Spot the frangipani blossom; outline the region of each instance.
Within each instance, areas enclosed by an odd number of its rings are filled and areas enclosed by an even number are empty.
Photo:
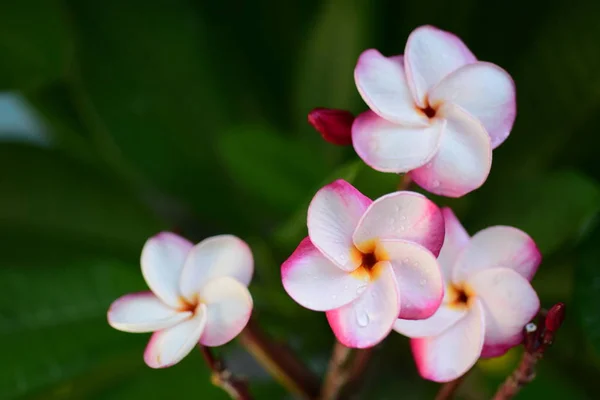
[[[362,348],[374,346],[387,336],[397,318],[420,319],[430,317],[439,306],[443,296],[442,278],[436,258],[442,246],[444,231],[443,217],[439,208],[421,194],[404,191],[388,194],[373,202],[344,180],[337,180],[318,191],[310,205],[307,219],[308,235],[282,266],[282,279],[285,290],[300,305],[316,311],[325,311],[329,323],[337,339],[347,347]]]
[[[416,183],[432,193],[452,197],[459,197],[481,186],[489,174],[492,158],[492,149],[500,145],[510,133],[516,114],[515,86],[509,74],[494,64],[478,61],[462,41],[454,35],[430,26],[424,26],[414,30],[409,36],[403,56],[385,57],[373,48],[362,53],[355,69],[355,79],[358,90],[371,110],[359,115],[353,124],[352,133],[353,144],[357,154],[369,165],[378,171],[400,173],[409,172]]]
[[[126,295],[113,302],[108,312],[108,323],[116,329],[127,332],[154,332],[144,354],[145,363],[152,368],[168,367],[180,361],[199,343],[205,346],[221,346],[236,337],[247,324],[252,310],[253,302],[247,287],[253,274],[253,256],[246,243],[233,235],[221,235],[208,238],[194,246],[191,242],[173,233],[163,232],[149,239],[142,250],[141,261],[142,274],[151,291]]]
[[[468,371],[480,357],[494,357],[504,354],[508,349],[522,342],[523,327],[536,315],[539,308],[539,298],[529,282],[535,273],[541,260],[541,256],[533,240],[521,230],[505,226],[495,226],[482,230],[470,238],[450,209],[444,207],[443,211],[446,223],[446,237],[439,258],[446,290],[442,305],[430,318],[419,321],[397,320],[394,326],[396,331],[412,338],[411,343],[418,370],[424,378],[440,382],[445,382],[458,378]]]

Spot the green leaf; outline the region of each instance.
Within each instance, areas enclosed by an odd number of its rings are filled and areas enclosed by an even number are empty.
[[[470,216],[475,221],[478,228],[482,228],[493,225],[505,225],[514,226],[523,230],[533,237],[541,252],[545,255],[555,252],[564,244],[577,240],[592,218],[600,208],[600,189],[595,181],[574,170],[562,170],[537,178],[525,178],[521,181],[513,181],[511,186],[496,192],[492,196],[485,198],[485,207],[476,208]]]
[[[35,239],[43,241],[38,246],[45,246],[46,241],[58,240],[71,243],[75,250],[87,246],[137,254],[145,240],[163,227],[154,214],[148,210],[131,190],[115,179],[75,160],[63,156],[57,151],[20,144],[1,143],[0,148],[0,181],[2,188],[0,199],[0,230],[20,238],[0,244],[1,253],[16,251],[13,247],[20,241],[22,246]],[[40,256],[33,251],[25,251],[20,257]]]
[[[0,89],[30,89],[56,79],[63,75],[70,60],[71,46],[71,40],[66,19],[63,14],[60,2],[55,0],[24,0],[20,1],[3,1],[0,5],[0,54],[2,54],[2,63],[0,63]]]

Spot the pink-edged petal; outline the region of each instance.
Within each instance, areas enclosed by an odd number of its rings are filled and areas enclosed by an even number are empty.
[[[111,326],[116,329],[127,332],[151,332],[170,327],[191,317],[192,313],[188,311],[178,311],[166,305],[151,292],[140,292],[123,296],[113,302],[110,307],[108,313],[108,321]]]
[[[533,277],[541,261],[541,254],[532,238],[524,232],[514,227],[502,226],[493,226],[480,231],[474,235],[457,260],[453,273],[454,281],[462,281],[466,279],[472,274],[485,269],[500,267],[512,269],[528,280]]]
[[[419,373],[423,378],[438,382],[447,382],[455,379],[466,373],[476,362],[480,356],[483,347],[485,318],[481,304],[475,302],[465,316],[440,334],[432,337],[416,338],[411,340],[411,345]]]
[[[358,249],[364,252],[372,251],[376,241],[389,239],[394,240],[402,240],[414,242],[424,247],[436,256],[440,253],[444,238],[444,222],[442,214],[438,207],[424,196],[415,192],[401,191],[388,194],[379,198],[369,207],[360,221],[353,236],[354,242]]]
[[[153,368],[162,368],[171,366],[182,360],[197,344],[204,330],[207,321],[206,310],[206,306],[201,305],[196,308],[194,317],[172,327],[157,332],[153,334],[148,344],[144,353],[144,360],[149,367]]]
[[[282,265],[281,270],[283,286],[289,296],[302,306],[315,311],[326,311],[338,308],[351,302],[364,290],[369,283],[369,275],[358,270],[352,273],[341,270],[320,252],[307,237],[300,244],[294,252]]]
[[[202,288],[200,301],[206,305],[206,313],[207,317],[206,326],[200,339],[200,343],[206,346],[219,346],[228,342],[237,336],[245,327],[250,317],[253,306],[252,298],[246,286],[242,284],[237,280],[230,277],[214,277]]]
[[[470,239],[469,235],[451,209],[447,207],[441,208],[445,223],[445,236],[443,245],[439,255],[438,260],[445,282],[451,282],[452,272],[458,256],[468,243]]]
[[[398,319],[394,324],[394,330],[401,334],[411,338],[416,338],[436,336],[441,334],[467,315],[467,311],[465,309],[453,308],[442,305],[431,317],[423,320],[412,320]]]
[[[467,282],[483,305],[486,318],[485,343],[488,347],[488,353],[494,349],[500,352],[517,344],[524,327],[537,313],[540,305],[538,297],[528,280],[514,270],[506,268],[494,268],[484,270],[470,276]]]
[[[362,97],[372,111],[387,120],[409,126],[425,126],[428,122],[426,115],[418,111],[411,94],[406,78],[402,57],[384,57],[378,50],[370,49],[363,52],[359,58],[354,72],[355,82]]]
[[[454,34],[429,26],[423,26],[414,30],[409,36],[405,49],[404,60],[408,83],[415,100],[423,109],[426,105],[427,94],[430,89],[441,81],[444,77],[463,66],[475,62],[476,58],[462,41]]]
[[[438,152],[429,163],[411,172],[411,176],[417,184],[432,193],[449,197],[460,197],[480,187],[486,180],[491,167],[492,153],[490,138],[482,124],[478,120],[456,105],[450,104],[444,104],[438,111],[439,117],[446,119],[446,127],[442,136]]]
[[[144,245],[141,256],[141,263],[142,273],[147,284],[155,295],[168,305],[175,308],[179,308],[183,306],[179,289],[179,281],[186,257],[193,246],[191,242],[173,233],[167,232],[162,232],[149,239]]]
[[[523,342],[523,332],[519,332],[511,338],[506,338],[499,342],[490,341],[489,344],[485,342],[481,354],[481,358],[493,358],[498,357],[504,355],[507,351]]]
[[[340,308],[326,312],[328,321],[336,337],[343,345],[353,348],[367,348],[376,345],[388,335],[400,311],[401,306],[393,271],[390,263],[384,261],[376,264],[371,272],[374,277],[370,284],[359,297],[352,302]]]
[[[397,282],[402,306],[398,318],[414,320],[430,318],[440,306],[444,293],[444,287],[439,265],[435,256],[427,249],[413,242],[397,240],[383,240],[377,243],[377,253],[384,256],[391,263]]]
[[[399,173],[406,172],[424,165],[434,156],[438,149],[441,137],[445,124],[443,120],[434,120],[431,125],[424,127],[412,127],[401,125],[385,120],[370,110],[359,115],[355,120],[352,127],[352,141],[356,152],[369,166],[378,171]]]
[[[346,271],[352,271],[360,265],[361,259],[355,256],[355,251],[352,240],[352,235],[360,219],[372,201],[347,182],[340,179],[320,189],[311,201],[308,211],[307,223],[309,236],[312,243],[317,248],[328,258],[340,268]]]
[[[480,121],[483,125],[491,138],[492,147],[496,149],[509,135],[516,117],[516,97],[514,81],[506,71],[494,64],[483,62],[478,62],[460,68],[446,77],[429,92],[429,105],[434,108],[444,102],[450,102],[458,105]]]
[[[247,286],[252,278],[253,270],[253,257],[250,248],[244,241],[233,235],[219,235],[203,240],[192,248],[186,260],[180,278],[179,285],[182,295],[193,302],[199,290],[209,281],[217,277],[228,276],[237,280],[242,284]]]

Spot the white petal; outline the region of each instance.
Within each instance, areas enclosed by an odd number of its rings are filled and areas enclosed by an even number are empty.
[[[476,119],[456,105],[444,104],[438,111],[438,117],[446,119],[446,128],[441,138],[441,142],[437,153],[428,164],[412,171],[411,175],[417,184],[432,193],[449,197],[459,197],[480,187],[486,180],[491,167],[492,153],[490,138],[482,124]]]
[[[219,235],[205,239],[191,249],[184,265],[179,284],[182,295],[193,302],[199,290],[210,280],[217,277],[228,276],[237,280],[244,285],[248,285],[252,277],[253,271],[253,257],[250,248],[244,241],[233,235]]]
[[[123,296],[116,300],[112,303],[108,312],[108,321],[111,326],[116,329],[127,332],[150,332],[167,328],[187,319],[191,317],[192,313],[188,311],[178,311],[166,305],[151,292],[141,292]]]
[[[354,242],[358,249],[364,252],[371,252],[377,240],[404,240],[414,242],[424,247],[437,256],[442,246],[444,237],[444,222],[440,209],[432,202],[422,195],[414,192],[400,191],[383,196],[378,199],[369,207],[360,221],[353,237]]]
[[[351,272],[343,271],[322,254],[311,242],[309,238],[305,238],[291,256],[283,264],[281,270],[283,286],[287,293],[297,302],[304,307],[318,311],[325,311],[338,308],[351,302],[364,290],[369,283],[369,275],[361,273],[361,269]]]
[[[466,279],[472,274],[485,269],[500,267],[513,269],[528,280],[533,277],[541,261],[541,255],[534,241],[524,232],[514,227],[502,226],[494,226],[485,229],[475,234],[457,260],[453,274],[455,281],[462,281]]]
[[[394,276],[391,266],[388,262],[379,262],[374,267],[376,277],[361,295],[354,301],[340,308],[326,312],[328,321],[336,337],[343,345],[353,348],[366,348],[374,346],[383,340],[389,333],[400,311],[400,301]]]
[[[492,147],[495,148],[507,138],[512,128],[516,115],[516,98],[514,82],[507,72],[494,64],[479,62],[461,67],[449,75],[430,91],[429,98],[429,104],[434,108],[443,102],[450,102],[458,105],[481,122],[491,138]]]
[[[310,239],[313,245],[340,268],[347,271],[351,271],[357,268],[361,262],[361,258],[357,257],[352,240],[352,235],[361,217],[372,201],[347,182],[343,180],[337,180],[319,190],[312,200],[308,210],[307,224]]]
[[[410,35],[407,41],[404,57],[407,79],[414,98],[420,107],[424,108],[428,91],[450,73],[467,64],[475,62],[476,58],[461,40],[455,35],[431,26],[423,26],[414,30]]]
[[[144,355],[144,359],[147,365],[153,368],[162,368],[171,366],[182,360],[198,343],[206,324],[206,308],[203,304],[196,308],[194,317],[167,329],[159,331],[153,334],[146,348]]]
[[[352,128],[352,141],[356,152],[369,166],[378,171],[399,173],[406,172],[424,165],[434,156],[438,149],[445,122],[439,119],[429,126],[416,128],[390,122],[380,117],[370,110],[359,115],[354,121]]]
[[[181,295],[179,291],[179,281],[185,260],[189,252],[192,248],[193,244],[185,239],[175,234],[168,232],[161,232],[148,240],[144,246],[141,257],[141,264],[142,272],[147,284],[155,295],[168,305],[175,308],[179,308],[184,305],[181,300]]]
[[[252,298],[246,286],[231,277],[217,277],[212,279],[202,288],[201,294],[201,300],[206,306],[207,320],[205,329],[200,339],[200,343],[206,346],[220,346],[228,342],[238,335],[245,327],[250,317],[253,305]]]
[[[402,306],[399,318],[414,320],[429,318],[440,306],[445,291],[439,266],[435,256],[428,250],[414,242],[382,240],[377,244],[377,253],[389,261],[392,265],[398,286]]]
[[[504,347],[509,348],[515,345],[515,338],[519,338],[526,324],[537,314],[540,305],[538,297],[528,280],[513,270],[505,268],[493,268],[481,271],[469,277],[467,282],[483,304],[486,319],[485,340],[486,346]]]
[[[415,360],[420,374],[427,379],[438,382],[447,382],[455,379],[465,374],[476,362],[480,356],[483,346],[485,317],[479,301],[474,303],[465,316],[439,335],[430,337],[412,339],[411,344]]]
[[[355,81],[358,89],[363,99],[374,112],[386,120],[410,126],[425,126],[428,122],[428,118],[421,112],[416,107],[406,80],[402,57],[385,57],[375,49],[370,49],[363,52],[360,56],[354,72]]]
[[[443,214],[445,223],[445,236],[443,245],[439,255],[438,260],[445,282],[449,283],[452,279],[452,272],[459,254],[467,245],[470,239],[470,237],[453,212],[450,208],[445,207],[441,209]]]
[[[398,319],[394,325],[394,330],[401,334],[411,338],[417,338],[435,336],[439,335],[448,329],[460,320],[466,315],[467,311],[464,309],[453,308],[442,305],[430,318],[422,320],[412,320]]]

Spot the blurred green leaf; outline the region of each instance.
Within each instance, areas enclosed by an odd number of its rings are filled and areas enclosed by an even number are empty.
[[[586,176],[574,170],[564,170],[551,173],[539,178],[526,178],[521,181],[513,181],[511,186],[496,192],[491,196],[486,198],[486,205],[474,211],[471,217],[476,216],[474,223],[479,229],[493,225],[506,225],[518,227],[531,235],[543,254],[547,255],[557,250],[566,243],[576,241],[591,219],[600,209],[600,188],[597,183]]]
[[[66,71],[71,51],[71,38],[60,2],[56,0],[22,0],[18,1],[3,1],[0,5],[0,54],[2,54],[2,63],[0,63],[0,89],[30,89],[61,77]]]
[[[583,333],[594,349],[595,353],[595,359],[600,361],[600,311],[599,313],[600,302],[600,224],[597,224],[594,230],[582,246],[579,252],[578,259],[578,264],[575,270],[575,293],[576,312],[582,327]]]
[[[129,188],[113,178],[75,160],[63,156],[57,151],[20,144],[1,143],[0,148],[0,183],[2,187],[2,196],[0,196],[0,226],[3,231],[21,234],[25,240],[27,233],[36,239],[55,240],[70,240],[72,244],[92,243],[107,249],[138,252],[145,240],[151,235],[161,229],[162,225]]]

